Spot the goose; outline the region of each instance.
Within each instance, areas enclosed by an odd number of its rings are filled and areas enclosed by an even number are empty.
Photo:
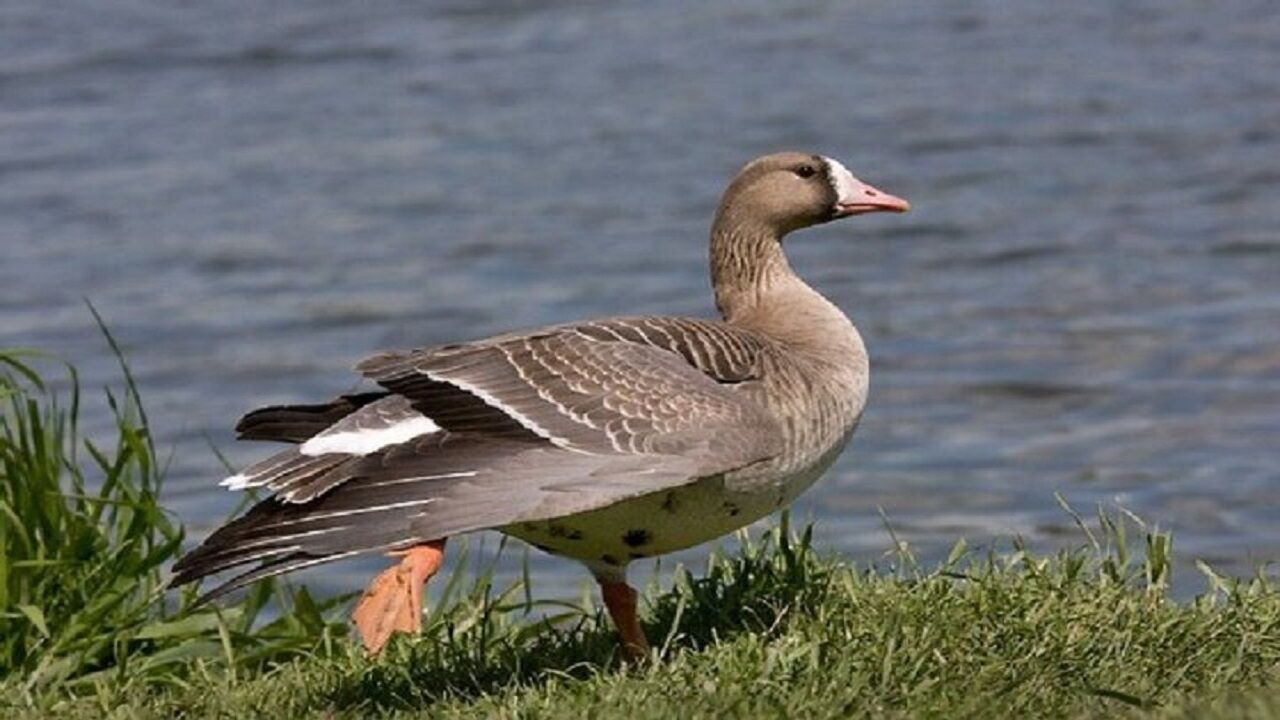
[[[231,489],[265,488],[271,495],[217,530],[175,564],[171,586],[236,568],[242,571],[203,596],[205,602],[257,580],[364,553],[383,552],[399,560],[373,579],[351,613],[365,651],[376,656],[394,633],[420,631],[423,585],[440,569],[448,537],[490,528],[584,564],[595,578],[628,660],[643,661],[650,649],[636,616],[636,592],[626,581],[629,562],[694,546],[734,531],[787,505],[824,473],[849,441],[868,399],[869,361],[862,338],[844,313],[795,274],[783,251],[783,238],[799,229],[865,213],[908,211],[909,203],[856,179],[839,161],[821,155],[787,152],[756,158],[738,172],[723,194],[710,231],[710,275],[720,320],[659,316],[611,317],[528,330],[467,342],[375,354],[354,367],[379,388],[312,405],[271,406],[249,412],[236,426],[239,438],[292,444],[221,482]]]

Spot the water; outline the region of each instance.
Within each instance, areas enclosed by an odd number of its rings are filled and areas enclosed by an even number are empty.
[[[745,159],[779,148],[811,149],[840,158],[864,179],[913,201],[910,216],[859,218],[796,235],[788,244],[796,268],[856,319],[874,356],[872,403],[850,450],[797,510],[819,520],[818,542],[860,560],[876,560],[889,544],[877,508],[928,558],[964,535],[971,543],[1018,535],[1043,548],[1080,542],[1052,495],[1059,490],[1081,509],[1116,502],[1176,533],[1182,582],[1197,585],[1192,557],[1237,574],[1280,557],[1280,72],[1280,9],[1273,2],[981,3],[651,3],[620,5],[575,2],[61,3],[12,0],[0,8],[0,344],[43,347],[77,363],[91,388],[118,377],[81,299],[90,297],[128,349],[162,447],[172,449],[167,502],[198,535],[210,530],[237,501],[214,485],[222,474],[209,442],[243,465],[266,448],[231,441],[233,419],[258,404],[322,399],[353,387],[347,366],[377,348],[437,343],[581,317],[626,313],[712,313],[704,266],[706,225],[724,182]],[[381,560],[320,570],[319,583],[348,589]],[[535,567],[554,583],[582,577],[571,564],[534,556]]]

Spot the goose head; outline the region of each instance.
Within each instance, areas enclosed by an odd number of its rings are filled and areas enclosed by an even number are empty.
[[[726,190],[716,220],[731,225],[753,225],[781,236],[798,229],[856,215],[878,212],[906,212],[911,207],[907,201],[878,189],[858,179],[840,162],[822,155],[793,152],[783,152],[757,158],[742,168]]]

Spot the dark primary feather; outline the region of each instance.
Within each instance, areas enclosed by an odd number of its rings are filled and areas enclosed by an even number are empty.
[[[260,565],[212,591],[214,596],[261,578],[358,553],[404,547],[473,530],[565,516],[745,467],[775,455],[781,450],[779,425],[748,392],[765,339],[720,323],[672,318],[620,318],[497,337],[486,341],[373,356],[356,368],[388,391],[344,397],[324,405],[269,408],[250,413],[240,425],[246,435],[299,442],[338,423],[358,425],[362,416],[404,400],[443,429],[362,457],[327,454],[311,458],[291,449],[258,464],[277,476],[268,485],[278,493],[219,530],[175,566],[175,585],[256,561]]]
[[[270,406],[257,409],[243,416],[234,428],[239,439],[265,440],[300,443],[321,432],[356,410],[370,403],[388,396],[388,392],[371,392],[342,396],[327,403],[300,405]]]
[[[215,597],[254,580],[358,553],[399,548],[475,530],[567,515],[688,482],[695,469],[688,459],[674,456],[637,457],[575,453],[536,443],[440,433],[360,460],[354,477],[307,504],[290,504],[273,497],[258,504],[245,515],[219,529],[176,565],[172,584],[177,585],[255,561],[260,565],[216,588],[207,597]]]

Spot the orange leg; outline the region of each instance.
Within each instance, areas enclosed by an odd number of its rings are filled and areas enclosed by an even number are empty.
[[[631,662],[641,662],[648,657],[650,646],[639,623],[636,610],[637,602],[637,592],[624,582],[600,580],[602,596],[611,617],[621,636],[621,648],[625,659]]]
[[[352,616],[368,656],[377,656],[395,631],[418,633],[421,628],[423,586],[441,567],[445,542],[443,539],[389,554],[403,557],[399,564],[379,574],[369,585],[353,612]]]

